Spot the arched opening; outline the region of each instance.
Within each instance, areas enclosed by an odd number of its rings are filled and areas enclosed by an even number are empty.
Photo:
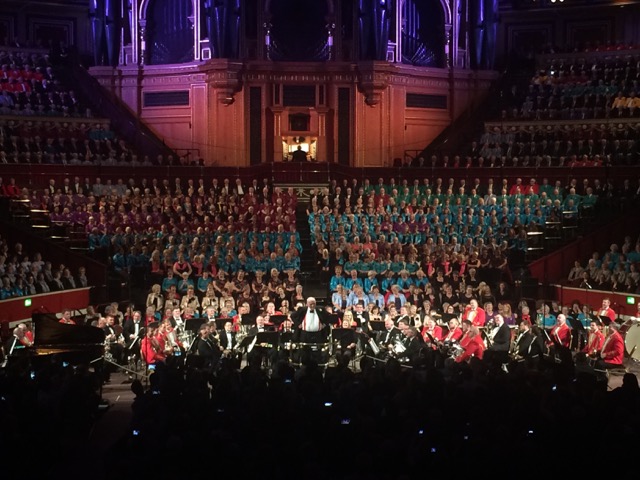
[[[441,68],[445,66],[445,13],[440,0],[405,0],[402,9],[402,63],[421,66],[437,67]]]
[[[326,2],[315,0],[272,0],[268,12],[271,16],[271,42],[270,59],[277,61],[324,61],[330,59],[330,47],[328,43],[328,34],[326,26],[326,17],[329,12]]]
[[[188,17],[193,17],[193,7],[192,0],[151,0],[146,10],[146,63],[154,65],[191,62],[194,58],[194,50],[192,24]]]

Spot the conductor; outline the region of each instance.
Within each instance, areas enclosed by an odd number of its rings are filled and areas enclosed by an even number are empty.
[[[327,312],[316,309],[316,298],[310,297],[306,301],[307,306],[298,308],[296,311],[291,313],[290,316],[296,328],[299,332],[300,343],[322,343],[326,341],[325,329],[328,328],[329,321]]]

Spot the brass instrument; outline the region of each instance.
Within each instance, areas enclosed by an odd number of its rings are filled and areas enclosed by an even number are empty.
[[[114,362],[113,354],[111,353],[110,348],[110,344],[109,339],[108,341],[109,336],[106,336],[104,342],[104,359],[109,362]]]
[[[378,356],[381,350],[380,349],[373,337],[369,337],[368,342],[369,345],[374,355]]]
[[[191,346],[195,339],[195,335],[193,331],[190,331],[184,330],[179,333],[178,338],[180,342],[186,350],[189,350]]]
[[[233,346],[232,351],[236,351],[239,349],[242,342],[246,336],[246,331],[245,331],[241,328],[236,334],[236,344]]]
[[[331,351],[331,342],[321,343],[297,342],[299,343],[292,343],[290,348],[299,349],[297,348],[309,347],[313,350],[319,350],[325,352]]]
[[[390,344],[390,349],[392,353],[396,356],[397,356],[405,352],[406,352],[406,347],[402,341],[402,339],[397,338],[393,344]]]
[[[493,343],[493,339],[496,334],[497,334],[499,327],[496,327],[491,321],[485,328],[485,344],[486,348],[488,348],[492,347]]]
[[[513,342],[509,351],[509,357],[513,360],[520,361],[523,357],[518,354],[519,347],[519,343],[524,334],[525,333],[520,333],[516,338],[514,342]]]
[[[457,342],[452,342],[449,347],[448,351],[448,355],[452,358],[456,358],[464,352],[464,348]]]

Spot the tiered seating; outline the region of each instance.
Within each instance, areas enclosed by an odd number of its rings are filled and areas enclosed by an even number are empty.
[[[59,82],[47,53],[42,50],[25,50],[0,51],[0,114],[9,115],[68,117],[86,117],[88,113],[88,107],[87,103],[78,98],[73,89],[63,85]]]
[[[638,123],[626,122],[601,124],[593,123],[572,123],[568,124],[539,122],[499,124],[492,122],[486,124],[485,131],[476,143],[472,144],[468,153],[476,164],[490,166],[516,166],[529,167],[550,166],[570,166],[635,165],[639,162]]]
[[[640,114],[640,97],[638,97],[638,86],[640,57],[637,51],[610,51],[608,56],[595,56],[589,52],[584,52],[584,56],[578,57],[573,54],[567,57],[560,54],[544,57],[544,62],[530,80],[529,84],[522,88],[516,84],[512,86],[506,96],[508,104],[502,112],[503,119],[535,120],[587,120],[585,119],[636,117]]]
[[[102,119],[74,119],[31,117],[27,118],[13,117],[0,117],[0,163],[78,165],[83,164],[92,165],[142,164],[135,153],[125,142],[118,138],[110,128],[109,121]],[[151,165],[150,161],[146,159],[147,164]]]
[[[583,265],[578,261],[568,274],[567,280],[571,285],[583,288],[592,288],[601,290],[637,293],[640,286],[640,239],[634,240],[627,235],[621,245],[612,244],[606,252],[593,252],[590,259]]]
[[[65,85],[58,78],[46,52],[42,50],[14,49],[0,52],[0,163],[49,164],[63,164],[67,165],[92,164],[115,165],[121,163],[151,165],[151,160],[139,155],[112,131],[108,121],[94,117],[89,101],[79,98],[74,91],[74,85]]]
[[[1,281],[0,292],[0,300],[70,289],[88,286],[84,267],[79,268],[77,272],[72,272],[63,265],[53,266],[51,262],[44,259],[40,252],[26,252],[20,242],[9,246],[5,240],[0,240],[0,249],[3,253],[0,257],[0,277]]]
[[[527,247],[527,231],[541,231],[548,217],[558,214],[560,206],[554,204],[554,200],[562,202],[565,198],[546,198],[547,192],[540,197],[537,184],[532,192],[508,191],[496,196],[491,186],[443,185],[439,178],[434,185],[416,182],[410,188],[405,180],[401,185],[380,183],[374,187],[367,179],[356,196],[342,195],[341,190],[312,195],[309,213],[309,224],[312,234],[312,241],[318,249],[320,263],[329,265],[331,271],[339,264],[343,271],[363,283],[373,279],[380,289],[382,295],[389,294],[392,286],[397,281],[403,284],[402,291],[409,295],[409,284],[418,286],[417,298],[424,298],[424,287],[428,284],[436,285],[435,294],[440,295],[440,288],[452,281],[455,272],[457,287],[469,278],[469,270],[480,273],[478,277],[493,286],[503,279],[511,279],[506,258],[521,260]],[[329,249],[329,259],[320,256],[323,249]],[[353,294],[352,285],[347,287],[347,295]],[[439,274],[444,275],[445,282],[436,280]]]

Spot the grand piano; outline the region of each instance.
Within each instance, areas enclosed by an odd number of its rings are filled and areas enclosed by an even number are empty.
[[[23,359],[29,359],[33,367],[54,357],[72,365],[89,364],[96,360],[101,359],[104,354],[105,333],[102,329],[91,326],[61,324],[55,315],[50,313],[34,313],[32,317],[34,337],[34,343],[32,347],[24,350],[17,357]],[[10,357],[9,364],[16,360]]]

